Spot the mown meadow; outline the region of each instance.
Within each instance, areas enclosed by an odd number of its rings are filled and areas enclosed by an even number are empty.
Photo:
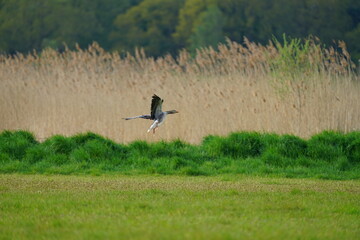
[[[91,174],[95,175],[108,174],[147,174],[205,176],[232,174],[259,175],[304,178],[345,179],[360,179],[360,132],[341,133],[339,132],[327,131],[317,134],[306,140],[293,135],[262,134],[254,132],[236,132],[224,137],[211,135],[205,137],[201,143],[197,145],[184,142],[180,140],[162,141],[151,143],[139,140],[126,144],[120,144],[96,134],[90,133],[79,134],[69,137],[58,135],[49,138],[42,142],[37,141],[32,133],[24,131],[3,131],[0,135],[0,173],[35,173],[58,174]]]
[[[249,177],[226,177],[153,176],[58,176],[1,174],[0,179],[0,239],[7,239],[275,239],[358,239],[360,232],[360,210],[359,203],[360,186],[358,181],[345,181]]]

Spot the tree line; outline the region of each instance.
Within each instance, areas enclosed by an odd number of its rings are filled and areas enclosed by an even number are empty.
[[[245,37],[252,41],[265,44],[273,38],[281,39],[284,33],[288,36],[296,38],[305,38],[311,35],[318,37],[325,45],[331,45],[334,40],[344,40],[353,58],[360,59],[360,1],[356,0],[208,0],[50,0],[0,0],[0,52],[11,54],[18,52],[24,53],[49,47],[61,50],[66,46],[74,49],[77,43],[81,48],[85,48],[94,41],[98,42],[103,48],[110,51],[131,52],[137,47],[142,47],[148,55],[157,57],[167,54],[176,55],[180,49],[186,48],[192,52],[201,47],[214,46],[228,38],[233,41],[242,42]]]

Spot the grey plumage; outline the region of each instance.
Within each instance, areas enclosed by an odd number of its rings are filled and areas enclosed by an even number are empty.
[[[147,119],[151,119],[151,116],[149,115],[142,115],[138,116],[125,118],[122,119],[129,120],[139,118]]]
[[[161,98],[154,94],[152,98],[151,107],[151,119],[157,119],[159,118],[161,113],[162,113],[162,106],[163,100]]]
[[[151,107],[150,111],[151,115],[141,115],[133,117],[124,118],[125,120],[129,120],[139,118],[154,120],[153,124],[152,124],[148,130],[149,133],[152,129],[154,134],[157,127],[158,128],[164,121],[167,115],[170,114],[178,113],[178,111],[174,110],[167,111],[163,112],[162,109],[162,104],[164,100],[162,99],[158,96],[154,94],[152,97]]]

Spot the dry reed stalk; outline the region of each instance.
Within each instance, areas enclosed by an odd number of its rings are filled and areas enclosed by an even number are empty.
[[[137,50],[135,56],[128,55],[121,59],[117,54],[104,52],[96,43],[86,50],[66,51],[62,54],[52,50],[44,51],[40,54],[34,53],[30,55],[0,56],[0,130],[21,129],[32,131],[41,140],[55,134],[71,135],[87,131],[95,132],[120,142],[128,142],[139,139],[150,141],[167,140],[178,138],[191,143],[199,143],[204,136],[211,134],[225,135],[234,131],[255,131],[297,134],[302,137],[308,137],[313,134],[326,129],[349,131],[360,129],[360,98],[359,77],[349,70],[349,62],[346,53],[341,54],[332,49],[317,52],[316,48],[308,57],[312,64],[320,64],[317,71],[301,73],[294,82],[289,82],[289,91],[283,96],[278,95],[272,85],[274,77],[270,70],[269,59],[276,58],[279,54],[274,45],[261,46],[247,41],[245,46],[230,41],[219,46],[219,52],[209,48],[200,50],[194,60],[186,51],[182,51],[177,59],[167,56],[159,59],[147,58],[142,50]],[[147,120],[123,121],[121,117],[149,113],[151,95],[155,93],[165,99],[164,110],[176,109],[181,113],[167,117],[168,119],[155,135],[145,133],[151,122]]]

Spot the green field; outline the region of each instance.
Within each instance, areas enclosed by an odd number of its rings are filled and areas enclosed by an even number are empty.
[[[41,142],[37,141],[32,133],[24,131],[3,131],[0,135],[0,239],[358,239],[360,232],[360,132],[345,133],[326,131],[305,139],[290,135],[280,135],[267,133],[243,132],[232,133],[227,136],[206,136],[199,145],[189,144],[180,140],[155,142],[135,141],[128,144],[120,144],[93,133],[86,133],[68,137],[56,135]]]
[[[342,181],[249,177],[241,175],[231,176],[204,177],[147,175],[139,176],[66,176],[20,175],[0,175],[0,239],[357,239],[360,235],[360,182],[356,180]]]

